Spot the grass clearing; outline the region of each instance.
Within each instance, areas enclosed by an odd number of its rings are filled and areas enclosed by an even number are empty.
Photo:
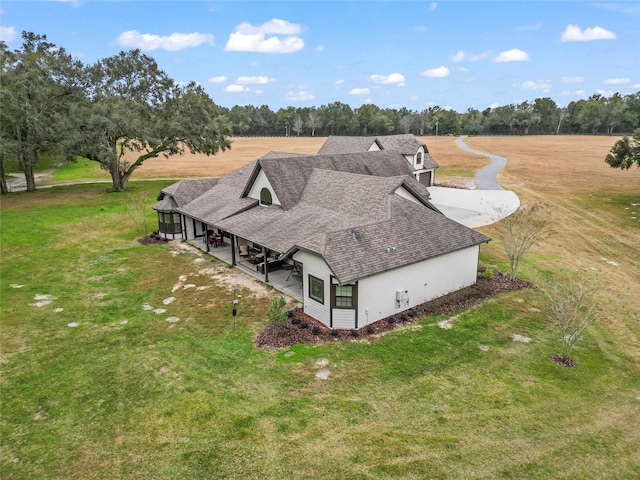
[[[253,347],[253,335],[265,325],[269,298],[242,290],[236,335],[232,331],[232,286],[203,268],[217,266],[213,260],[179,250],[175,245],[141,246],[134,240],[142,234],[124,209],[123,195],[108,193],[105,185],[78,185],[10,195],[2,199],[1,259],[0,392],[2,399],[0,472],[3,478],[347,478],[527,478],[538,479],[635,478],[640,468],[640,429],[636,428],[640,405],[640,307],[637,296],[640,274],[637,254],[640,231],[624,206],[640,203],[636,182],[597,171],[602,182],[589,191],[578,179],[586,161],[582,147],[570,158],[570,145],[555,155],[550,145],[543,149],[547,158],[565,158],[570,165],[557,165],[558,174],[568,176],[562,188],[509,169],[503,174],[526,201],[545,199],[553,212],[554,234],[526,257],[521,276],[537,282],[545,277],[584,276],[601,288],[599,319],[574,351],[577,368],[559,368],[547,358],[557,350],[558,330],[547,321],[542,293],[534,289],[502,294],[455,316],[449,331],[437,325],[447,317],[430,317],[371,342],[331,343],[318,346],[297,345],[286,351],[267,353]],[[521,161],[523,173],[542,160],[518,153],[530,148],[512,138],[470,139],[471,146]],[[498,241],[482,246],[481,263],[504,271],[505,261]],[[441,164],[454,140],[426,142]],[[169,182],[132,182],[134,188],[156,192]],[[202,289],[175,289],[181,275]],[[50,305],[33,306],[37,294],[52,295]],[[321,367],[331,371],[327,381],[315,377]],[[530,344],[513,341],[514,333],[532,338]],[[592,148],[595,162],[605,146]],[[588,145],[592,137],[576,139]],[[162,304],[171,295],[176,302]]]

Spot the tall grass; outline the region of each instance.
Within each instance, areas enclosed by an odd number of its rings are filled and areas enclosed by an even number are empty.
[[[134,240],[142,234],[123,206],[123,195],[107,193],[105,185],[57,188],[8,196],[2,203],[0,300],[1,304],[2,478],[185,478],[617,478],[634,478],[640,469],[638,415],[640,400],[640,369],[632,352],[614,342],[606,324],[595,325],[573,352],[579,367],[560,368],[547,359],[558,348],[558,332],[547,320],[542,294],[535,290],[506,293],[456,317],[450,331],[438,327],[439,318],[427,318],[373,341],[293,347],[289,352],[264,352],[253,347],[253,335],[266,325],[269,300],[243,291],[237,333],[232,333],[231,294],[216,278],[200,273],[202,265],[213,265],[211,257],[197,263],[194,254],[180,252],[176,245],[141,246]],[[328,359],[329,380],[316,379],[319,359]],[[182,274],[201,289],[173,289]],[[158,191],[165,183],[133,183],[133,188]],[[41,307],[33,306],[37,294],[52,295],[52,303]],[[483,251],[482,262],[499,266],[505,263]],[[514,332],[533,338],[531,343],[513,342]],[[535,276],[535,264],[525,263],[524,274]],[[168,309],[160,315],[143,306]],[[162,304],[169,295],[177,298],[172,304]],[[168,316],[178,316],[179,322],[166,322]]]

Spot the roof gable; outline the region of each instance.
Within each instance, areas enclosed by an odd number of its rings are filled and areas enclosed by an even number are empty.
[[[282,205],[283,209],[288,210],[298,202],[309,178],[314,169],[327,170],[371,176],[386,177],[411,175],[411,169],[403,156],[395,152],[376,151],[378,152],[363,152],[348,154],[339,154],[292,157],[264,158],[259,159],[251,178],[254,182],[260,170],[264,171]],[[252,185],[251,180],[244,189],[243,196],[247,195]]]

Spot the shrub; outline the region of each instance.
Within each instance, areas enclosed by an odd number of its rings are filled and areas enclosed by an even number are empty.
[[[284,309],[286,303],[285,298],[281,296],[271,299],[267,313],[268,321],[268,326],[273,334],[276,335],[278,334],[281,328],[287,321],[287,314]]]

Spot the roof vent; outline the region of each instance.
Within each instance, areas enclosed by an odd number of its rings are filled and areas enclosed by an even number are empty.
[[[354,230],[351,230],[351,235],[354,240],[357,240],[359,237],[358,233]]]
[[[396,248],[395,246],[393,247],[387,247],[385,250],[385,251],[387,254],[396,252]]]

